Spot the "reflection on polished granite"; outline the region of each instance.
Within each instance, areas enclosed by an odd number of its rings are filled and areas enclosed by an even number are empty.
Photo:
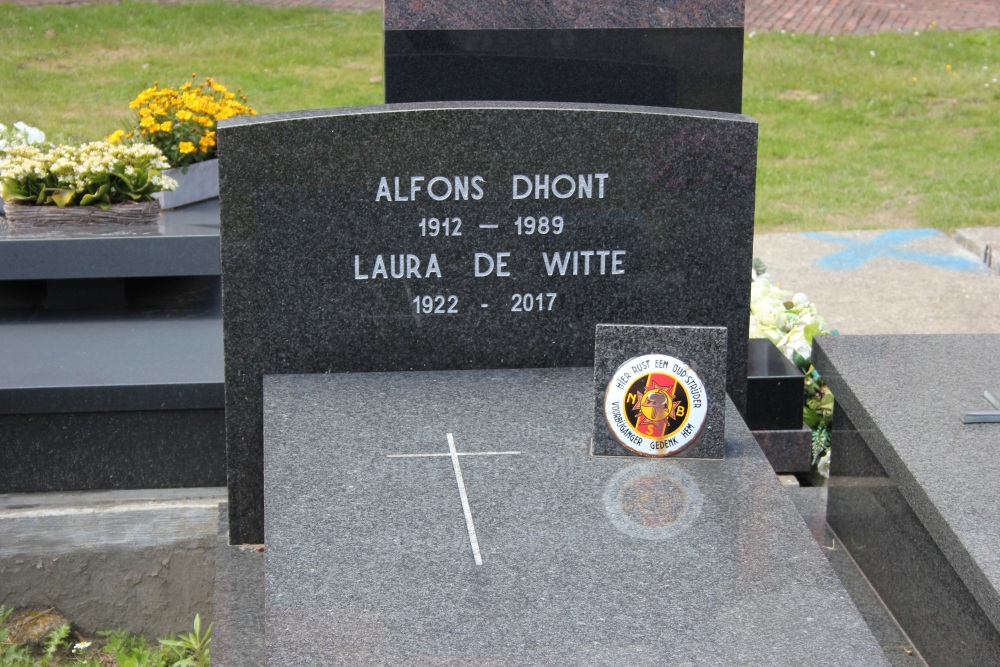
[[[1000,559],[997,555],[1000,504],[994,489],[999,470],[1000,424],[962,424],[964,411],[988,408],[982,392],[1000,376],[1000,335],[961,336],[855,336],[817,339],[813,360],[837,397],[827,514],[828,522],[929,665],[1000,665]]]

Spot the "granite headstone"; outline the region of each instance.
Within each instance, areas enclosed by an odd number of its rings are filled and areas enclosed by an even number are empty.
[[[502,100],[557,101],[666,106],[740,113],[741,109],[744,0],[681,0],[668,3],[637,0],[610,3],[597,0],[548,0],[517,3],[509,0],[458,0],[431,2],[387,0],[384,7],[385,91],[387,102]]]
[[[316,111],[232,119],[220,123],[222,247],[227,439],[231,536],[235,544],[262,540],[261,385],[263,374],[584,366],[593,364],[594,328],[597,322],[721,326],[728,329],[726,389],[740,409],[745,402],[748,284],[752,247],[757,126],[746,116],[653,108],[535,103],[407,105]]]

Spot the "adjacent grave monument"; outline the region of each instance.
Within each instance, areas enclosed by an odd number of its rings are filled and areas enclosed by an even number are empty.
[[[741,109],[744,6],[743,0],[684,0],[667,3],[644,0],[611,3],[594,0],[556,0],[552,2],[467,1],[421,2],[386,0],[384,18],[386,99],[387,103],[460,100],[519,100],[653,105],[740,113]]]
[[[0,349],[4,350],[0,383],[0,493],[218,486],[226,481],[224,430],[218,205],[214,201],[162,214],[157,224],[140,229],[91,225],[45,229],[13,229],[0,224]]]
[[[812,360],[836,396],[827,520],[929,665],[1000,665],[1000,565],[995,555],[1000,509],[994,483],[1000,471],[997,454],[1000,443],[1000,423],[962,423],[965,413],[991,407],[983,393],[1000,380],[1000,336],[863,336],[818,338]]]
[[[596,323],[700,325],[727,329],[725,387],[739,408],[744,402],[755,172],[757,124],[745,116],[654,108],[533,103],[406,105],[304,112],[228,120],[220,126],[227,445],[230,498],[230,536],[234,543],[262,542],[262,377],[267,374],[592,366]]]

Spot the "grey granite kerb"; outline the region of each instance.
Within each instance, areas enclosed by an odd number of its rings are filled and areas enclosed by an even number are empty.
[[[827,380],[839,404],[878,461],[994,625],[1000,628],[1000,560],[997,556],[997,527],[1000,523],[1000,510],[995,481],[1000,474],[1000,424],[962,424],[964,410],[988,407],[982,392],[1000,377],[1000,335],[933,336],[847,336],[818,338],[814,353],[816,366]]]

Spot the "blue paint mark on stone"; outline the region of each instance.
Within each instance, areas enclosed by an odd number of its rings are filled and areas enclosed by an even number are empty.
[[[949,270],[962,271],[977,271],[983,268],[978,262],[962,257],[944,254],[919,252],[898,247],[916,240],[942,234],[934,229],[908,229],[887,231],[868,241],[856,241],[832,234],[820,232],[811,232],[803,233],[805,237],[846,246],[846,249],[821,258],[815,263],[821,268],[837,271],[846,271],[858,269],[869,260],[882,257],[901,259]]]

